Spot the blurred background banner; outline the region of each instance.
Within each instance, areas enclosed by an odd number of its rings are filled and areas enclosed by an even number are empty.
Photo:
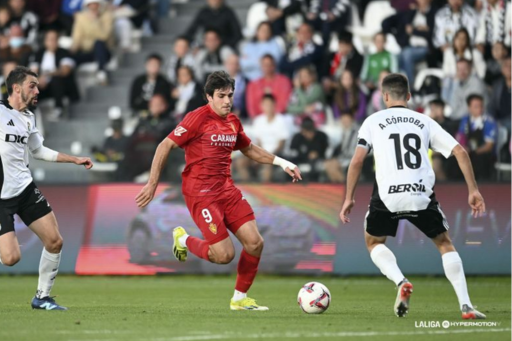
[[[64,253],[60,272],[87,275],[153,275],[159,273],[235,273],[237,261],[225,266],[210,264],[191,255],[186,263],[178,263],[172,254],[172,229],[181,225],[192,235],[200,236],[200,232],[195,226],[184,203],[180,188],[167,185],[160,186],[152,203],[142,211],[135,206],[134,198],[143,186],[132,184],[104,184],[106,185],[40,187],[55,211],[64,240]],[[378,274],[378,270],[372,263],[364,244],[363,221],[372,189],[371,184],[358,187],[356,206],[351,215],[351,223],[343,226],[338,218],[345,187],[336,185],[308,184],[303,185],[243,185],[239,187],[253,207],[260,230],[265,240],[265,249],[260,266],[262,272],[280,274]],[[479,187],[487,203],[487,216],[477,219],[471,218],[466,187],[461,184],[444,184],[436,187],[436,194],[447,217],[453,242],[464,261],[466,274],[511,274],[511,218],[510,214],[511,200],[510,187],[490,184]],[[387,245],[393,250],[403,271],[408,274],[442,274],[441,259],[433,244],[412,225],[402,220],[395,238],[389,238]],[[22,261],[14,268],[0,267],[0,273],[36,273],[42,246],[36,236],[17,219],[16,229],[22,250]],[[235,241],[237,255],[241,250],[240,245]]]

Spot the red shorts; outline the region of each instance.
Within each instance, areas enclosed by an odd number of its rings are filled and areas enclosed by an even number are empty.
[[[184,196],[187,207],[194,221],[201,231],[203,236],[210,246],[229,237],[228,230],[235,234],[240,227],[247,222],[255,219],[254,213],[251,207],[247,201],[243,196],[240,190],[233,186],[216,195],[212,195],[199,197],[189,196]]]

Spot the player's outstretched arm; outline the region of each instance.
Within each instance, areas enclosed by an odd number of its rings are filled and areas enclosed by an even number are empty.
[[[55,151],[42,145],[41,145],[36,149],[31,151],[32,156],[36,159],[41,160],[53,162],[69,163],[73,163],[77,165],[83,165],[86,169],[90,169],[93,167],[93,163],[89,157],[80,157],[68,155],[67,154]]]
[[[272,164],[280,166],[284,171],[292,177],[294,183],[302,180],[300,171],[298,167],[294,164],[273,154],[258,146],[251,143],[249,146],[241,150],[242,153],[249,158],[259,163],[266,164]]]
[[[472,214],[474,218],[481,216],[485,213],[485,203],[483,198],[479,191],[474,175],[472,164],[468,154],[464,148],[460,145],[458,145],[452,150],[452,154],[454,155],[463,174],[468,188],[469,195],[468,202],[472,210]]]
[[[345,224],[350,222],[348,215],[355,203],[355,190],[361,173],[364,160],[368,153],[368,149],[364,147],[357,146],[354,155],[349,166],[347,178],[346,191],[345,199],[340,213],[340,217],[341,221]]]
[[[169,138],[165,138],[158,146],[153,159],[148,182],[142,189],[135,199],[138,207],[145,207],[153,199],[156,188],[158,184],[161,173],[165,166],[169,155],[171,150],[178,147],[178,146],[174,141]]]

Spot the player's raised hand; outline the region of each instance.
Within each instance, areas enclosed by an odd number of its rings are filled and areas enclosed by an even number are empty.
[[[90,169],[93,167],[93,163],[91,159],[88,157],[77,157],[75,163],[77,165],[83,165],[86,169]]]
[[[468,202],[472,210],[472,215],[474,218],[481,217],[485,212],[486,211],[485,207],[485,203],[483,198],[479,191],[478,190],[469,194]]]
[[[351,222],[350,221],[349,217],[348,219],[348,214],[350,214],[351,210],[355,203],[355,201],[353,200],[345,200],[340,213],[340,218],[343,223],[343,224]]]
[[[146,184],[141,190],[137,196],[136,196],[135,200],[138,207],[142,208],[146,206],[150,203],[154,196],[157,187],[149,184]]]
[[[297,182],[301,180],[302,180],[301,173],[298,167],[299,166],[295,166],[292,171],[288,166],[285,170],[285,172],[291,176],[293,180],[291,181],[293,182]]]

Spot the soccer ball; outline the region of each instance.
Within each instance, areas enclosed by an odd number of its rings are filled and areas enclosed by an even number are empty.
[[[304,312],[310,314],[319,314],[325,312],[328,308],[330,304],[331,299],[331,295],[327,287],[322,284],[318,282],[309,282],[304,285],[299,291],[297,300],[299,305]]]

